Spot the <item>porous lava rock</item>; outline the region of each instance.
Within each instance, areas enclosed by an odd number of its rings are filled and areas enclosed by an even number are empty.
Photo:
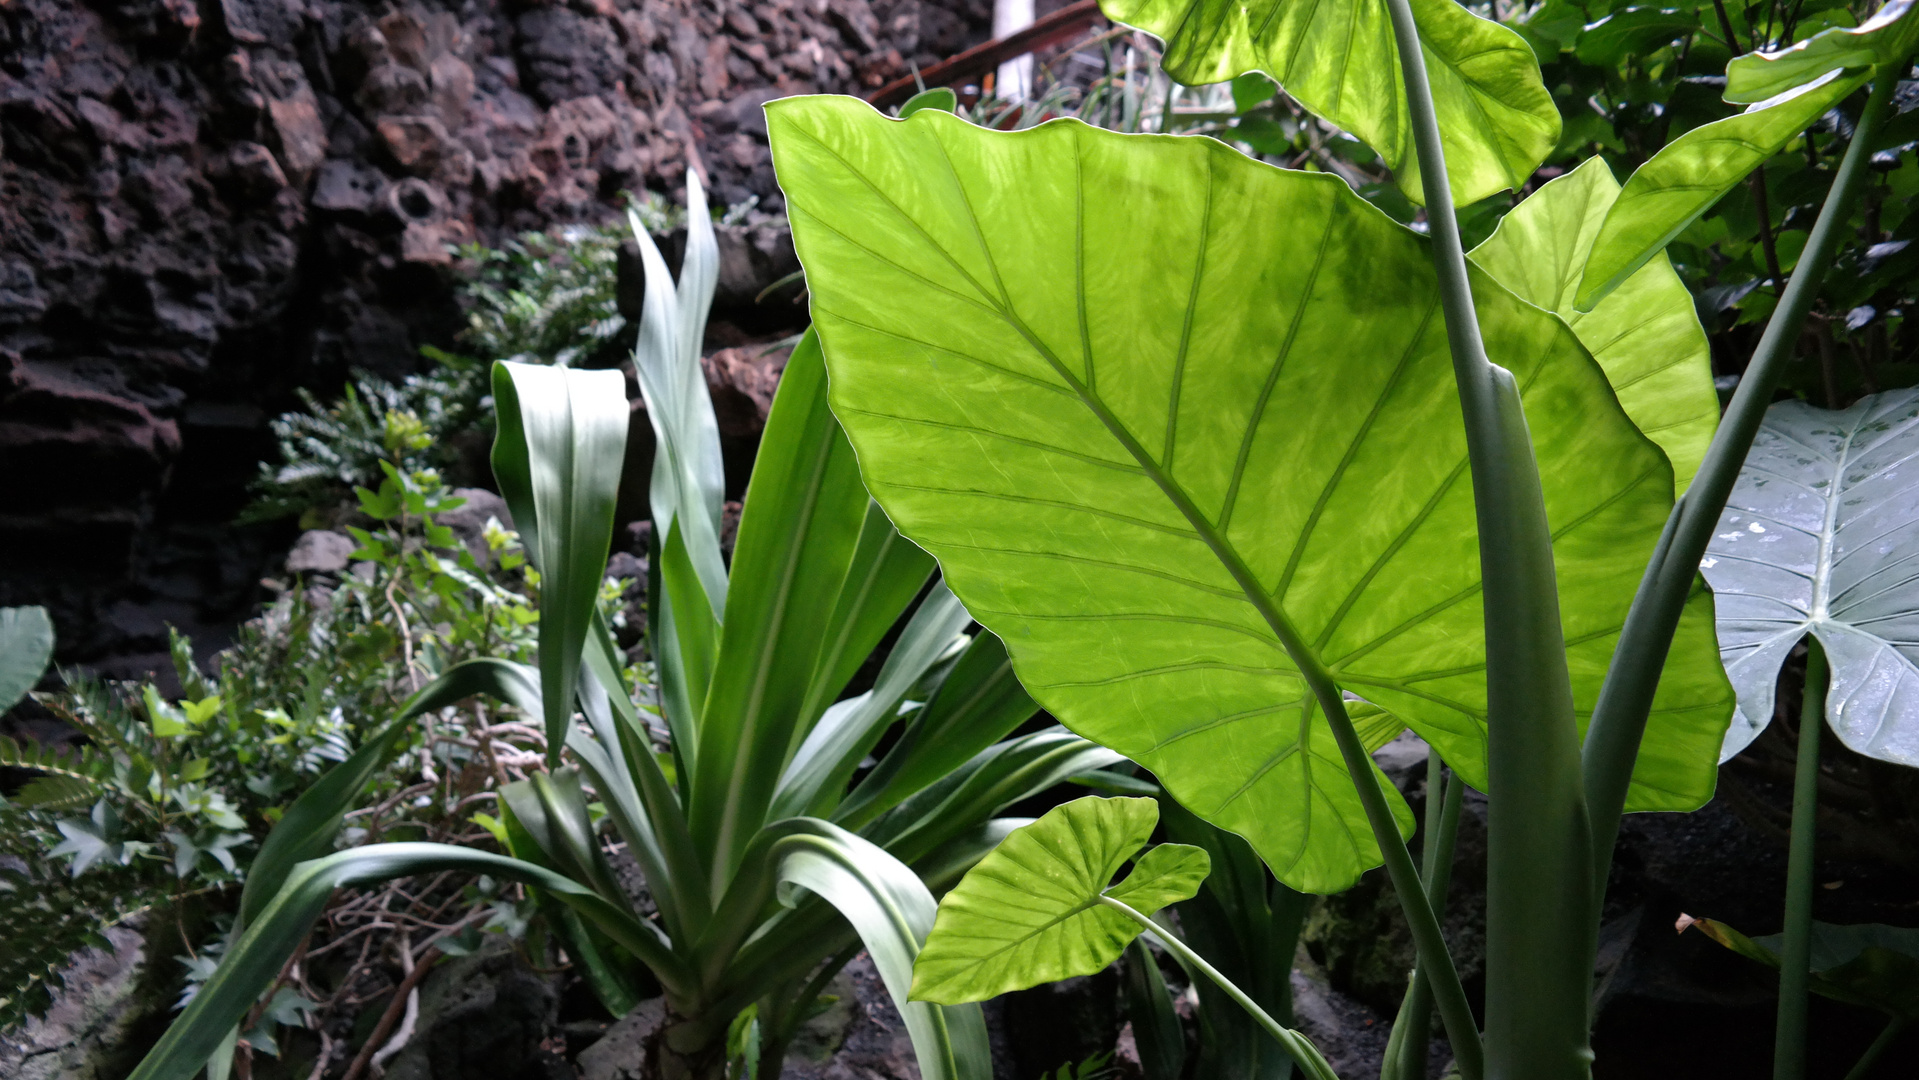
[[[233,529],[256,463],[273,452],[265,423],[303,386],[333,397],[350,367],[392,377],[417,369],[420,345],[451,346],[462,323],[451,276],[451,246],[569,222],[613,220],[625,191],[678,192],[689,164],[703,172],[718,205],[760,200],[736,259],[779,264],[781,198],[770,165],[761,104],[772,97],[805,92],[860,92],[983,40],[991,20],[988,0],[534,0],[8,0],[0,6],[0,474],[8,477],[0,507],[0,603],[50,603],[61,635],[61,659],[136,670],[159,666],[168,621],[219,645],[219,628],[245,616],[298,529]]]

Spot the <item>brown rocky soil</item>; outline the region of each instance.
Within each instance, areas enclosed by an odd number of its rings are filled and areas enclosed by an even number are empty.
[[[577,0],[567,3],[444,0],[380,4],[345,0],[0,0],[0,477],[0,604],[51,603],[61,632],[61,659],[138,669],[163,650],[166,621],[219,643],[219,628],[249,614],[258,581],[293,538],[290,530],[232,528],[257,462],[272,453],[265,422],[304,385],[330,398],[353,366],[391,377],[417,369],[419,345],[451,346],[460,325],[447,246],[566,222],[611,220],[625,191],[679,192],[689,161],[704,171],[717,204],[757,199],[764,216],[740,248],[777,247],[782,198],[773,179],[760,104],[771,97],[801,92],[860,92],[983,40],[991,18],[988,0]]]

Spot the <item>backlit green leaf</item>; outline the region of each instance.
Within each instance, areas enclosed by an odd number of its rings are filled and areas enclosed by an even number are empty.
[[[1012,990],[1099,971],[1111,963],[1142,930],[1138,923],[1097,902],[1106,893],[1145,914],[1194,895],[1210,867],[1205,850],[1185,845],[1161,845],[1146,853],[1125,880],[1110,886],[1114,874],[1145,845],[1159,819],[1154,799],[1088,797],[1057,806],[1032,824],[1015,830],[940,902],[937,920],[914,967],[912,995],[915,1000],[955,1003],[984,1000]]]
[[[1626,282],[1688,226],[1756,168],[1779,151],[1864,81],[1868,73],[1830,73],[1821,80],[1751,107],[1742,114],[1696,127],[1669,143],[1633,173],[1609,210],[1594,242],[1574,304],[1579,311],[1592,311],[1599,300]]]
[[[1410,724],[1473,783],[1485,783],[1483,635],[1471,489],[1457,396],[1426,242],[1367,205],[1337,178],[1271,169],[1210,140],[1113,135],[1067,121],[1001,135],[931,112],[897,123],[850,99],[805,98],[770,107],[773,144],[831,373],[831,395],[870,488],[904,534],[941,560],[949,586],[1006,645],[1026,690],[1071,728],[1148,766],[1186,807],[1250,840],[1286,883],[1310,891],[1339,890],[1379,858],[1338,747],[1267,616],[1281,612],[1344,686]],[[1630,599],[1671,505],[1670,465],[1621,412],[1605,377],[1564,324],[1480,276],[1476,292],[1490,353],[1516,371],[1542,463],[1578,707],[1590,711]],[[1689,614],[1670,662],[1636,776],[1635,807],[1684,809],[1708,798],[1729,702],[1706,608]]]
[[[1372,146],[1392,169],[1402,190],[1417,203],[1424,201],[1402,73],[1387,6],[1382,0],[1343,0],[1310,4],[1281,0],[1105,0],[1101,7],[1111,19],[1144,29],[1167,42],[1162,66],[1175,79],[1189,85],[1218,83],[1255,69],[1271,75],[1301,105]],[[1477,16],[1454,0],[1411,0],[1421,36],[1454,200],[1463,207],[1501,190],[1518,189],[1553,148],[1560,134],[1560,116],[1544,86],[1533,51],[1515,31]]]
[[[1617,65],[1631,55],[1644,53],[1663,46],[1696,30],[1699,18],[1694,11],[1645,7],[1633,7],[1616,11],[1584,27],[1578,35],[1574,50],[1578,59],[1584,63],[1601,66]]]
[[[1740,703],[1721,755],[1730,758],[1757,737],[1774,715],[1774,694],[1780,668],[1792,648],[1808,633],[1818,636],[1832,667],[1826,719],[1847,746],[1862,754],[1906,765],[1919,765],[1919,467],[1919,389],[1873,394],[1840,413],[1784,401],[1768,411],[1701,566],[1718,597],[1720,643]]]
[[[1580,313],[1572,303],[1593,244],[1620,188],[1603,159],[1594,158],[1537,190],[1503,219],[1495,234],[1471,253],[1470,259],[1523,299],[1561,315],[1605,371],[1628,416],[1665,451],[1673,465],[1677,490],[1687,488],[1717,427],[1719,407],[1712,381],[1710,348],[1690,294],[1662,250],[1588,313]]]
[[[1737,57],[1728,64],[1725,100],[1737,103],[1757,102],[1780,95],[1834,70],[1863,68],[1894,63],[1909,58],[1919,46],[1919,18],[1913,17],[1914,0],[1891,0],[1859,27],[1831,27],[1778,52],[1753,53]]]

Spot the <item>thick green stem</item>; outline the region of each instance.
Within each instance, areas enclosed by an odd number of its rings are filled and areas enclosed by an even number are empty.
[[[1443,918],[1465,786],[1456,778],[1446,781],[1443,761],[1436,750],[1429,752],[1424,844],[1421,865],[1427,901],[1437,918]],[[1382,1080],[1426,1080],[1427,1054],[1433,997],[1430,983],[1422,969],[1415,967],[1393,1027],[1382,1067]]]
[[[1303,667],[1320,703],[1326,708],[1329,724],[1365,810],[1414,942],[1418,966],[1429,974],[1434,995],[1463,1080],[1480,1080],[1484,1075],[1484,1053],[1476,1023],[1432,906],[1426,902],[1421,880],[1386,802],[1372,761],[1355,730],[1329,674],[1316,667]]]
[[[1823,726],[1828,675],[1827,659],[1817,638],[1809,636],[1806,674],[1797,751],[1785,903],[1784,939],[1781,950],[1780,985],[1775,1042],[1774,1080],[1800,1080],[1805,1071],[1805,1063],[1815,857],[1820,732]]]
[[[1138,923],[1190,967],[1204,974],[1276,1039],[1302,1071],[1319,1080],[1339,1080],[1331,1067],[1310,1040],[1299,1033],[1280,1024],[1250,997],[1202,957],[1166,929],[1123,902],[1102,894],[1098,901]]]
[[[1517,387],[1509,371],[1490,362],[1484,351],[1453,207],[1440,133],[1410,0],[1388,0],[1427,206],[1434,259],[1466,431],[1480,546],[1487,660],[1489,789],[1486,1032],[1487,1076],[1495,1080],[1583,1080],[1591,1072],[1587,1011],[1595,921],[1592,917],[1591,848],[1576,723],[1559,610],[1551,538],[1539,473]]]
[[[1844,1080],[1865,1080],[1871,1070],[1888,1048],[1904,1030],[1910,1021],[1902,1017],[1894,1016],[1889,1021],[1881,1033],[1867,1049],[1846,1076]]]
[[[1676,503],[1630,609],[1586,737],[1583,766],[1593,835],[1595,911],[1601,902],[1633,768],[1667,654],[1703,555],[1786,364],[1791,358],[1806,317],[1848,224],[1851,205],[1870,170],[1871,146],[1888,113],[1903,61],[1880,72],[1802,255],[1689,489]]]

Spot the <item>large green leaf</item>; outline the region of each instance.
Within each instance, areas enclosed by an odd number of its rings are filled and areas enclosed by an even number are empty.
[[[1891,0],[1859,27],[1832,27],[1776,52],[1753,53],[1737,57],[1728,64],[1725,100],[1741,104],[1762,101],[1789,91],[1834,70],[1882,66],[1908,59],[1919,46],[1919,18],[1913,17],[1914,0]]]
[[[500,490],[540,574],[539,664],[545,689],[544,714],[550,762],[557,763],[571,715],[582,655],[595,614],[609,550],[629,416],[623,377],[617,370],[589,371],[502,362],[494,366],[493,389],[498,419],[492,462]]]
[[[1757,737],[1774,715],[1774,694],[1780,668],[1792,648],[1808,633],[1818,636],[1832,667],[1826,719],[1847,746],[1862,754],[1907,765],[1919,765],[1919,467],[1919,389],[1872,394],[1841,413],[1783,401],[1769,409],[1701,565],[1718,598],[1720,640],[1728,672],[1738,693],[1738,709],[1721,754],[1729,758]]]
[[[1336,0],[1330,3],[1299,3],[1294,0],[1103,0],[1102,9],[1112,19],[1147,30],[1166,41],[1163,69],[1184,84],[1216,83],[1256,69],[1272,75],[1298,103],[1372,146],[1392,169],[1409,199],[1424,202],[1399,54],[1384,0]],[[1558,141],[1562,125],[1531,48],[1512,29],[1481,18],[1453,0],[1411,0],[1426,58],[1453,198],[1462,207],[1503,189],[1519,189]]]
[[[1012,990],[1099,971],[1114,961],[1143,928],[1138,923],[1098,902],[1107,892],[1144,914],[1195,895],[1210,866],[1204,849],[1179,844],[1161,845],[1143,855],[1128,878],[1113,885],[1113,875],[1147,843],[1160,814],[1153,799],[1088,797],[1057,806],[1032,824],[1014,831],[941,901],[938,916],[912,973],[913,999],[953,1004],[985,1000]]]
[[[1697,470],[1717,425],[1720,410],[1712,379],[1710,348],[1691,294],[1661,251],[1586,314],[1572,304],[1593,243],[1620,189],[1604,159],[1592,158],[1570,173],[1547,183],[1512,210],[1469,257],[1522,299],[1560,315],[1604,369],[1627,415],[1665,451],[1674,468],[1676,488],[1683,492]]]
[[[54,643],[53,625],[45,609],[41,607],[0,608],[0,714],[9,710],[23,698],[39,680],[51,659]]]
[[[1865,81],[1869,73],[1832,72],[1822,79],[1753,106],[1741,114],[1694,128],[1665,146],[1632,174],[1612,205],[1596,238],[1573,304],[1579,311],[1593,311],[1600,300],[1623,284],[1726,193]]]
[[[1014,134],[991,133],[933,111],[892,122],[851,99],[809,98],[770,107],[775,156],[832,372],[832,398],[872,490],[904,534],[935,554],[968,610],[1005,642],[1025,688],[1066,725],[1148,766],[1186,807],[1249,839],[1290,886],[1337,891],[1378,861],[1378,849],[1334,739],[1274,629],[1288,623],[1346,687],[1412,725],[1472,782],[1485,784],[1483,638],[1472,498],[1457,396],[1426,242],[1371,208],[1335,178],[1270,169],[1209,140],[1117,136],[1065,121]],[[1671,508],[1671,466],[1621,411],[1604,375],[1563,323],[1479,276],[1475,288],[1490,353],[1519,376],[1542,465],[1579,708],[1590,710],[1639,574]],[[1682,628],[1636,777],[1637,808],[1693,808],[1708,798],[1729,701],[1705,609]]]
[[[827,406],[826,369],[810,334],[790,358],[776,393],[744,503],[712,685],[701,714],[698,755],[687,815],[693,836],[711,861],[716,892],[765,818],[782,773],[807,733],[801,715],[821,649],[820,631],[832,615],[853,559],[869,502],[851,448]]]

